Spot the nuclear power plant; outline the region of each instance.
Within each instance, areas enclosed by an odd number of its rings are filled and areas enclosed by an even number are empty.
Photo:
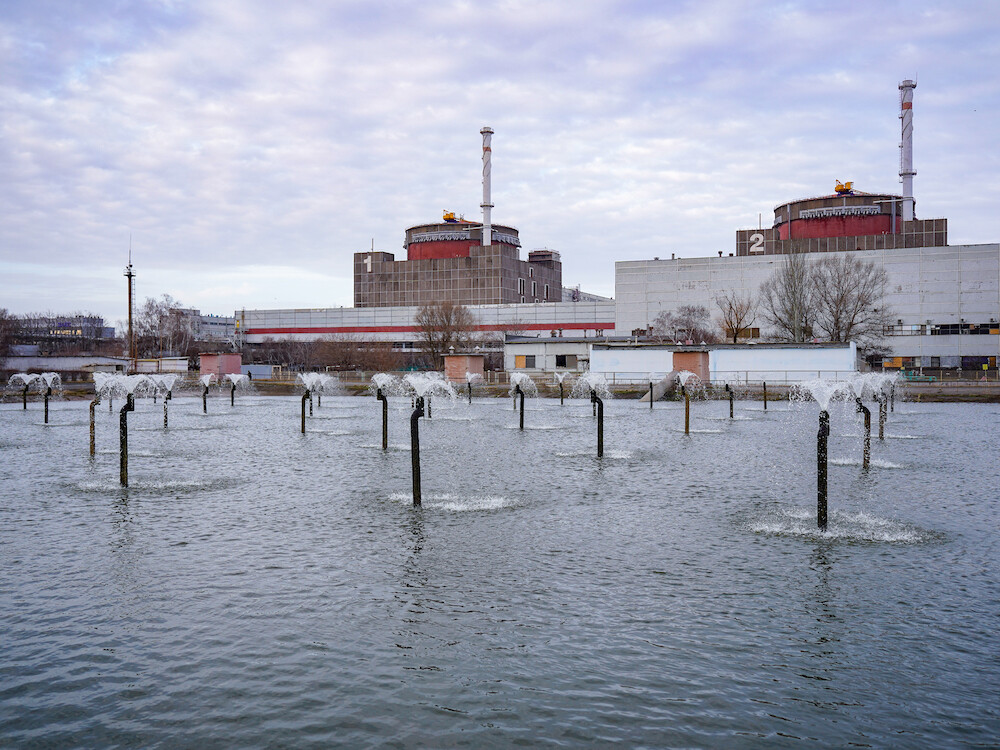
[[[470,307],[481,331],[512,332],[538,338],[580,337],[573,361],[587,363],[588,338],[640,336],[651,329],[658,314],[686,305],[704,305],[718,317],[714,299],[732,291],[753,297],[789,254],[799,254],[809,263],[829,253],[847,253],[884,269],[889,279],[883,302],[890,321],[884,329],[886,355],[870,358],[870,365],[904,369],[929,367],[996,368],[1000,347],[1000,244],[949,246],[946,217],[918,218],[914,190],[913,130],[915,81],[906,79],[899,84],[899,192],[869,191],[849,181],[837,181],[831,193],[788,201],[773,208],[772,226],[736,230],[735,248],[711,257],[679,258],[668,247],[652,259],[624,260],[615,263],[615,299],[564,290],[560,252],[548,249],[532,251],[522,260],[519,229],[492,221],[492,128],[482,127],[482,220],[476,222],[446,211],[440,220],[411,226],[404,231],[405,260],[383,251],[356,252],[353,257],[354,307],[311,310],[244,310],[235,312],[242,340],[253,345],[267,338],[310,340],[339,335],[358,336],[412,350],[420,336],[414,318],[421,305],[446,300]],[[767,326],[760,317],[744,331],[749,342],[767,340]],[[526,355],[516,362],[537,362],[543,370],[545,358]]]

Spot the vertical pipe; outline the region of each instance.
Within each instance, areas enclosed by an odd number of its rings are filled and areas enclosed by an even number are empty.
[[[203,389],[203,413],[207,413],[207,396],[209,388],[206,384]]]
[[[827,527],[827,457],[828,439],[830,432],[830,417],[828,411],[821,410],[819,414],[819,428],[817,436],[817,520],[818,528],[822,531],[826,531]]]
[[[682,387],[682,391],[685,401],[685,418],[684,422],[685,430],[685,435],[689,434],[690,420],[690,395],[683,384]]]
[[[767,409],[767,393],[766,382],[763,382],[763,410],[766,411]]]
[[[231,386],[231,406],[234,406],[235,400],[235,395],[236,385],[235,381],[232,381]]]
[[[467,381],[468,397],[468,404],[471,405],[472,403],[472,385],[471,381]]]
[[[321,405],[322,391],[318,391],[317,394],[317,408],[321,408]]]
[[[519,385],[515,385],[515,394],[516,398],[519,398],[520,404],[520,430],[523,431],[524,429],[524,395],[523,391]]]
[[[125,405],[121,408],[120,415],[120,483],[124,486],[128,486],[128,440],[127,413],[134,410],[134,396],[130,392],[127,396]]]
[[[411,458],[412,480],[413,505],[419,507],[422,503],[420,468],[419,441],[419,428],[418,421],[424,414],[424,397],[417,397],[415,410],[411,413],[410,423],[411,429]]]
[[[560,398],[560,405],[563,406],[564,404],[564,385],[562,381],[559,382]]]
[[[23,389],[22,394],[23,410],[27,410],[27,394],[30,385],[26,384]]]
[[[431,394],[429,394],[425,397],[426,413],[426,417],[430,420],[432,417]]]
[[[386,452],[388,443],[388,408],[387,399],[382,390],[378,387],[376,396],[382,403],[382,450]]]
[[[603,406],[603,401],[597,395],[596,390],[591,390],[591,398],[596,410],[597,420],[597,458],[603,457],[603,419],[604,415]]]
[[[95,456],[96,450],[95,412],[96,405],[100,402],[100,397],[96,396],[91,402],[89,408],[90,424],[89,422],[90,450],[90,455],[91,457]]]
[[[653,407],[654,396],[653,394],[654,384],[650,381],[649,388],[649,392],[650,408],[652,411]]]
[[[871,438],[871,412],[863,403],[859,396],[856,400],[856,411],[864,415],[863,461],[862,468],[866,470],[870,468]]]
[[[733,392],[728,383],[725,385],[725,389],[728,394],[729,406],[729,415],[730,419],[734,419],[734,396]]]
[[[302,395],[301,404],[301,433],[305,435],[306,429],[306,400],[310,398],[310,393],[307,389]]]
[[[163,405],[163,424],[165,430],[168,426],[168,403],[172,398],[172,391],[168,391],[165,395]]]
[[[884,440],[884,428],[887,416],[886,412],[887,410],[887,397],[883,392],[879,397],[878,404],[879,402],[879,440]]]
[[[44,423],[48,425],[49,409],[49,399],[51,395],[51,387],[47,385],[44,397]]]
[[[895,396],[896,388],[895,383],[890,383],[890,411],[894,412],[894,408]]]
[[[312,417],[313,415],[313,403],[312,392],[309,390],[307,390],[306,393],[309,403],[309,416]]]

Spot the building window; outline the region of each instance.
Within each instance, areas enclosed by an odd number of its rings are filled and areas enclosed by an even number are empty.
[[[555,355],[555,364],[556,368],[577,368],[577,355]]]
[[[537,296],[537,282],[532,280],[531,285],[531,294],[533,297]]]
[[[533,277],[533,268],[529,267],[529,278]]]
[[[549,295],[549,285],[545,283],[544,288],[544,299],[548,301]]]
[[[515,355],[515,369],[534,369],[535,367],[536,355]]]
[[[523,278],[518,278],[518,294],[523,295],[525,292],[525,282]],[[522,301],[523,303],[523,298]]]

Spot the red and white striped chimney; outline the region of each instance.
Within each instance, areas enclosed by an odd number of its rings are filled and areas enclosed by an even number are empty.
[[[913,112],[912,107],[913,91],[916,87],[916,81],[906,79],[899,84],[900,98],[900,117],[902,125],[902,138],[900,144],[900,180],[902,184],[902,196],[903,200],[902,217],[904,221],[912,221],[914,217],[913,176],[917,173],[913,168],[912,149],[912,122]]]
[[[491,210],[493,206],[491,199],[491,138],[494,132],[489,126],[484,126],[481,131],[483,138],[483,201],[481,205],[483,216],[482,245],[487,246],[492,245]]]

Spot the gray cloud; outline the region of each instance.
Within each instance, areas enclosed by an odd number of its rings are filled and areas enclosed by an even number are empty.
[[[915,151],[918,216],[949,216],[951,242],[997,242],[992,207],[998,199],[993,121],[998,108],[996,16],[988,3],[786,4],[721,2],[425,3],[221,2],[7,3],[0,27],[0,170],[5,175],[0,194],[0,304],[20,312],[59,307],[73,297],[51,279],[87,278],[70,307],[93,309],[115,320],[124,316],[120,275],[131,233],[136,265],[149,297],[164,293],[213,313],[274,304],[350,305],[350,254],[371,245],[400,253],[405,226],[435,218],[443,208],[479,215],[479,127],[494,126],[494,219],[519,226],[526,247],[550,246],[563,254],[565,280],[610,295],[614,260],[733,251],[735,229],[769,221],[774,204],[831,190],[836,177],[872,191],[898,191],[897,82],[919,74],[915,103]],[[310,286],[294,274],[260,272],[268,267],[318,274],[326,283]],[[113,269],[114,278],[93,278],[96,268]]]

